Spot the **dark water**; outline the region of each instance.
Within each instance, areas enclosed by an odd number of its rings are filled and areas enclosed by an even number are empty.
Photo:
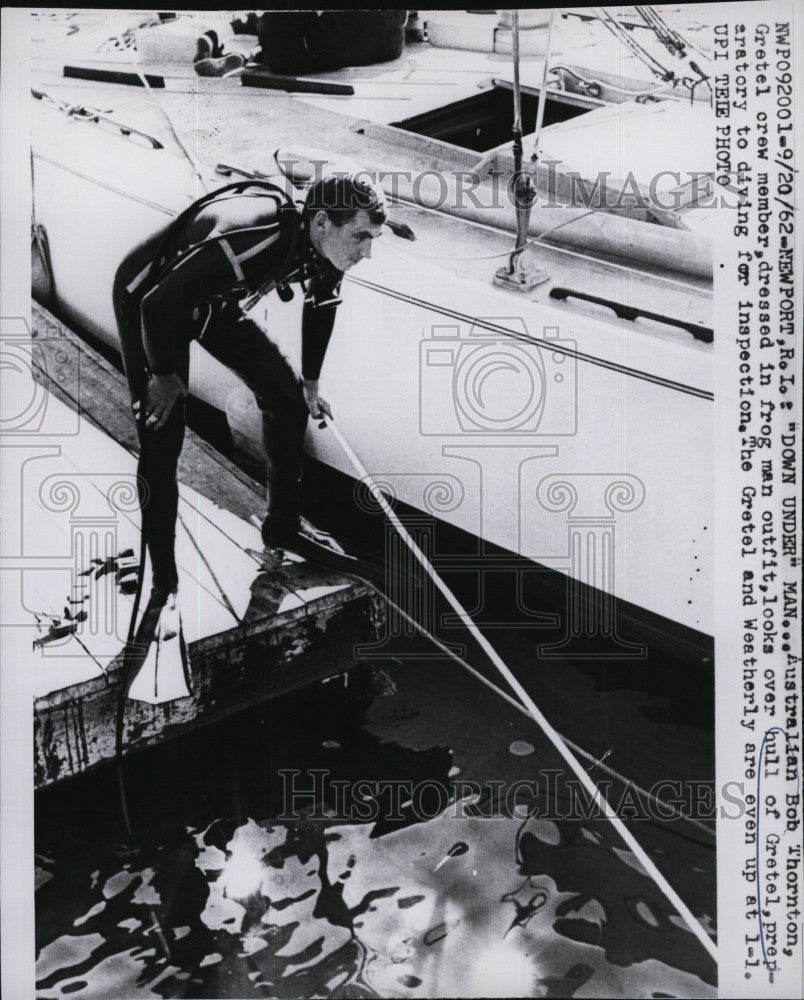
[[[605,820],[567,818],[568,797],[562,783],[513,800],[512,784],[560,767],[560,759],[533,723],[450,661],[429,658],[367,666],[126,762],[125,785],[137,845],[131,854],[121,816],[117,778],[112,767],[38,796],[36,816],[38,997],[59,997],[399,997],[498,996],[703,997],[716,995],[714,965]],[[538,701],[571,739],[643,785],[667,779],[704,779],[713,772],[712,729],[695,718],[678,686],[673,693],[641,665],[630,671],[531,662],[533,640],[510,634],[494,639]],[[706,833],[683,822],[664,824],[644,818],[630,827],[695,914],[712,929],[715,912],[715,851]],[[290,801],[284,769],[296,769],[296,791],[312,789],[312,770],[322,772],[316,794]],[[474,781],[480,789],[473,797],[456,783]]]

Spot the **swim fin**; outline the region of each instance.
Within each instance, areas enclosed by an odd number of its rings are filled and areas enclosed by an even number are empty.
[[[142,666],[133,680],[128,693],[129,698],[157,705],[192,696],[189,663],[183,632],[177,593],[169,594],[161,610],[156,627]]]

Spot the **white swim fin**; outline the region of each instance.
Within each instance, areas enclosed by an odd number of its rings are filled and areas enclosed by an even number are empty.
[[[131,684],[128,694],[129,698],[157,705],[192,696],[188,659],[177,596],[175,592],[169,595],[162,609],[143,664]]]

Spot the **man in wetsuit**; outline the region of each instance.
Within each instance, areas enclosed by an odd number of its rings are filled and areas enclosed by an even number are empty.
[[[174,550],[178,500],[176,470],[184,434],[190,343],[194,339],[252,389],[262,414],[267,469],[268,513],[262,525],[262,540],[268,548],[292,548],[299,538],[303,441],[308,418],[332,414],[319,393],[319,374],[333,327],[342,274],[371,253],[372,243],[381,233],[386,216],[383,194],[366,182],[347,176],[322,178],[311,187],[301,212],[277,189],[246,182],[211,193],[127,257],[117,271],[113,293],[125,364],[140,441],[138,476],[144,533],[152,563],[152,602],[163,600],[177,591],[178,577]],[[287,302],[293,283],[301,283],[305,294],[302,318],[302,378],[295,373],[272,339],[244,313],[244,302],[274,290]]]

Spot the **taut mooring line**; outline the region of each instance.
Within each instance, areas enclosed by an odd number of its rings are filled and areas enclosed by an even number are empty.
[[[332,421],[325,418],[322,425],[328,427],[357,472],[397,531],[467,628],[562,757],[578,778],[623,840],[627,844],[648,874],[671,903],[714,961],[718,961],[717,947],[705,930],[612,808],[584,768],[468,614],[450,588],[445,584],[428,559],[409,534],[347,441]]]

